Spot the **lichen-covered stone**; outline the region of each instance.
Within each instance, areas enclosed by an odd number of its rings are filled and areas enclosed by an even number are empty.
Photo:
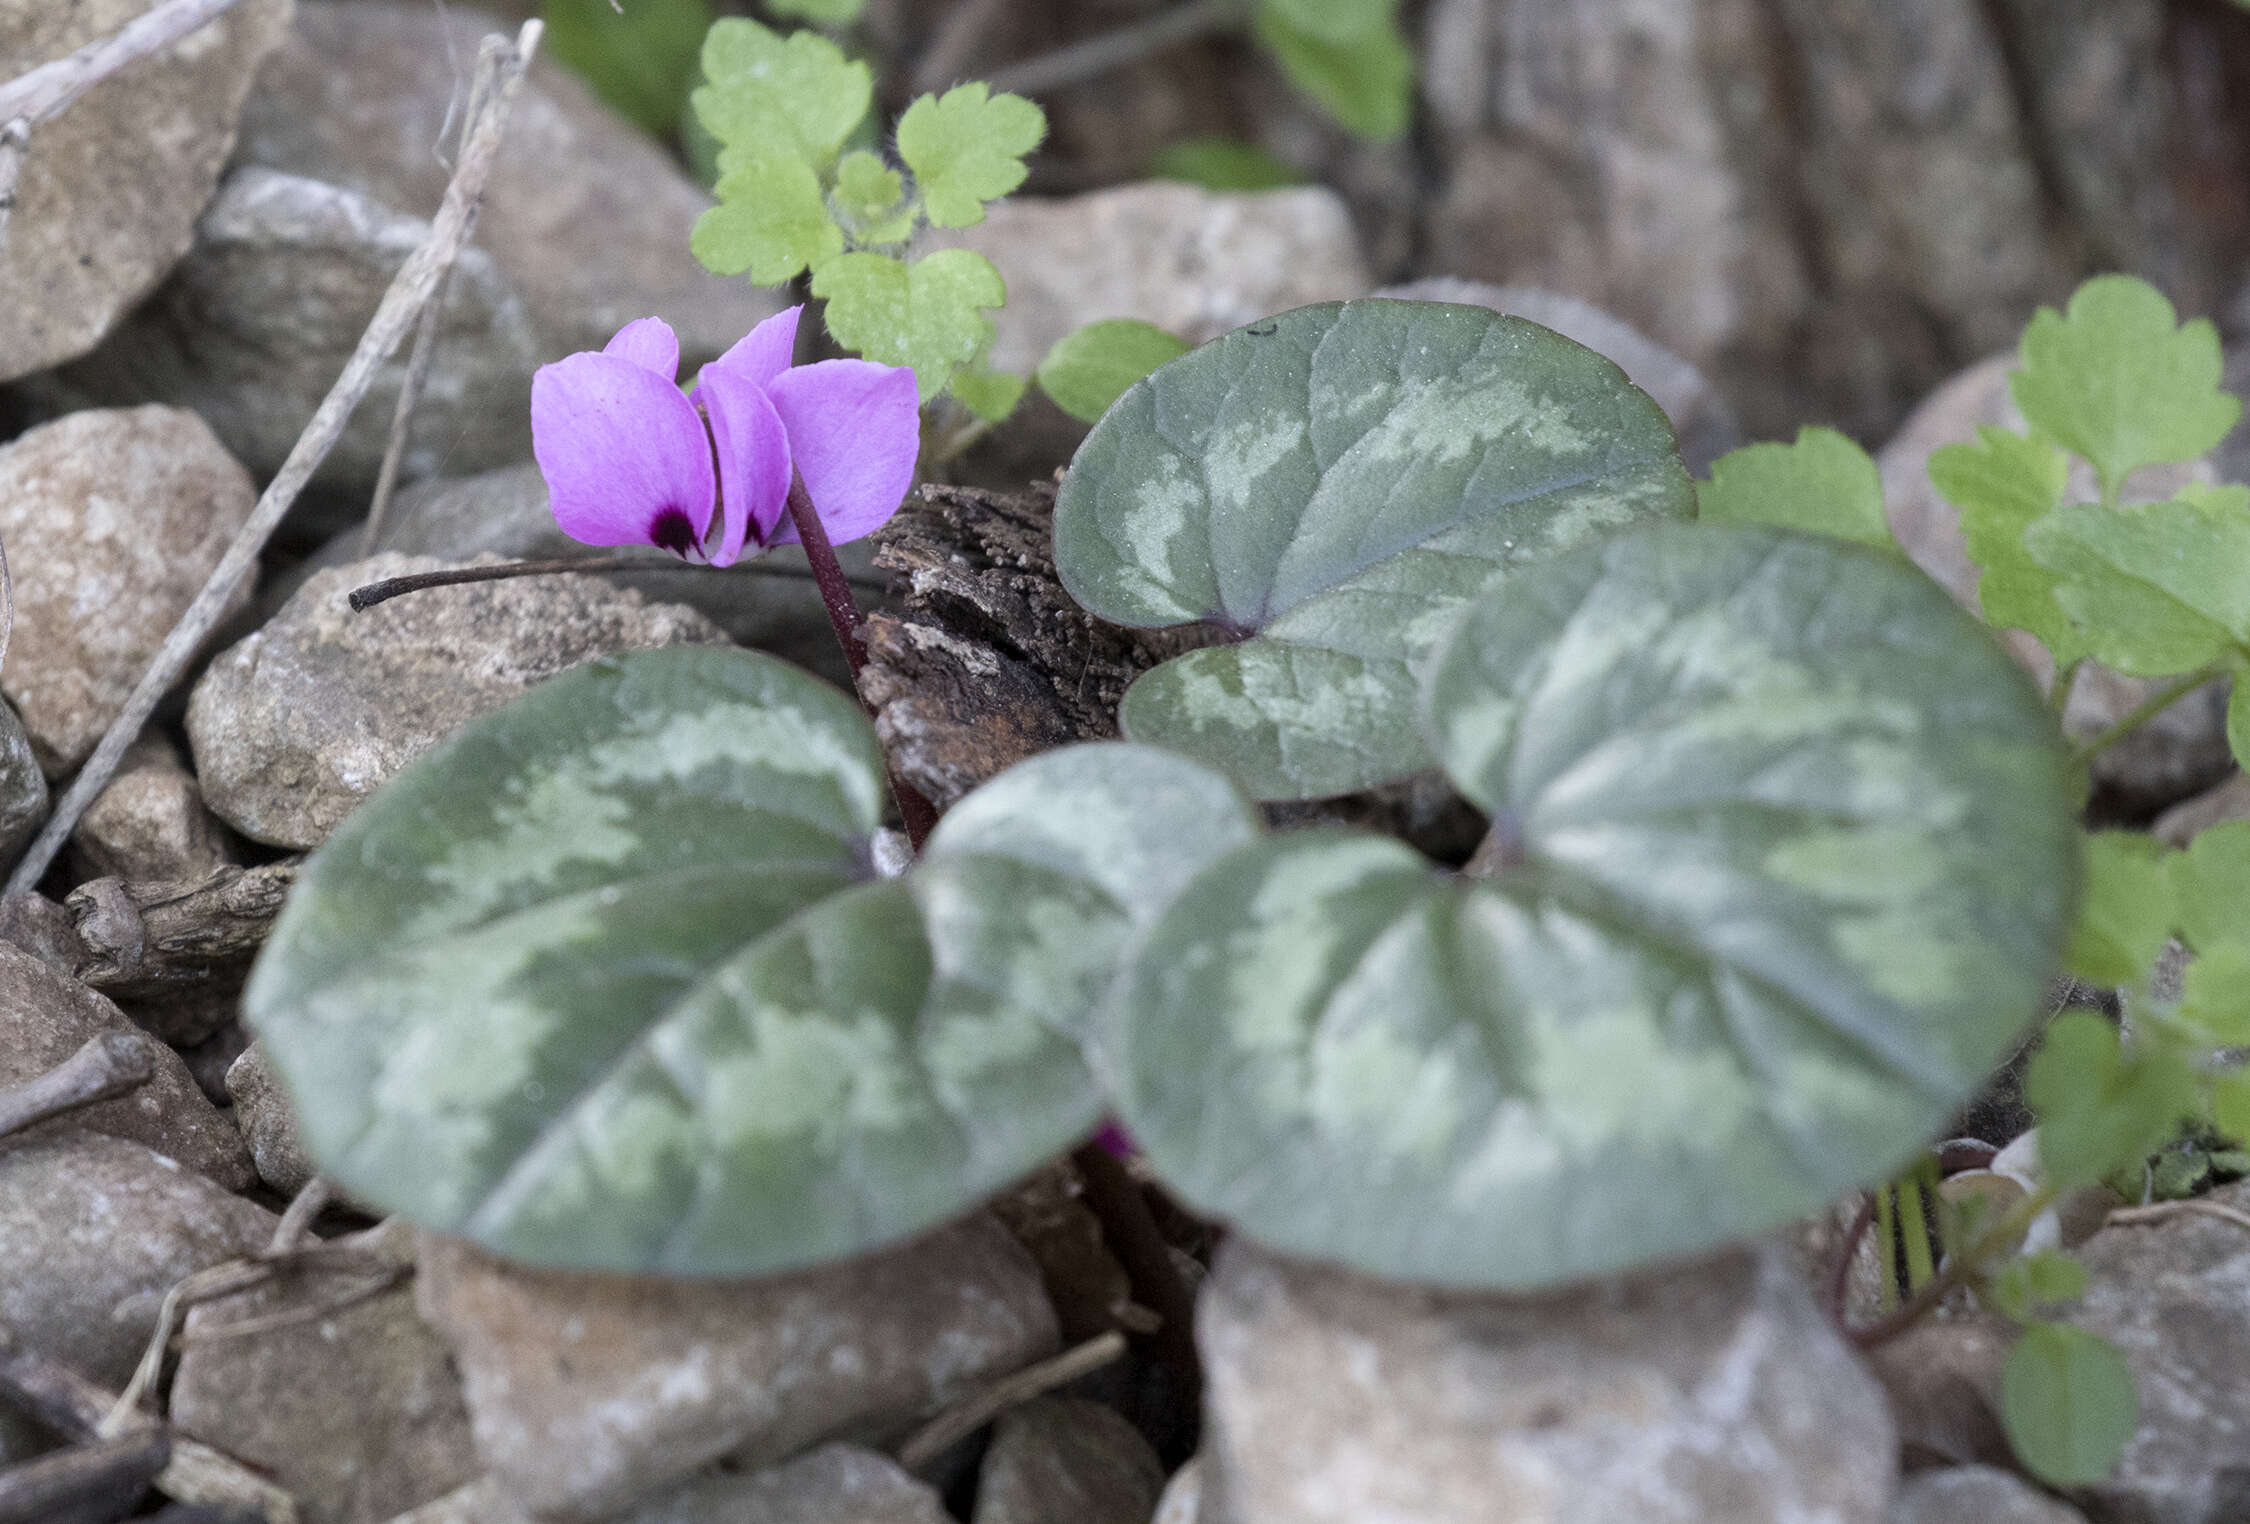
[[[469,721],[565,669],[613,652],[679,644],[724,644],[725,635],[700,614],[583,577],[522,579],[429,590],[404,596],[355,615],[345,599],[360,584],[437,567],[435,560],[384,555],[321,572],[306,582],[269,623],[216,658],[193,689],[186,723],[206,801],[221,818],[251,839],[300,850],[316,846],[351,809],[418,755]]]
[[[200,788],[169,740],[152,732],[130,746],[111,781],[90,804],[71,837],[91,877],[113,876],[125,880],[196,881],[231,859],[219,821],[204,808]]]
[[[0,449],[0,544],[6,545],[16,616],[0,687],[20,715],[42,768],[52,777],[77,769],[116,715],[165,638],[212,572],[256,502],[250,477],[194,413],[168,406],[79,411],[29,431]]]

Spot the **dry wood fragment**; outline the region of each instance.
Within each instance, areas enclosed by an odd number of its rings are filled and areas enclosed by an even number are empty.
[[[294,860],[252,867],[225,866],[197,881],[126,881],[104,877],[79,886],[63,901],[84,949],[73,975],[89,986],[117,999],[145,999],[240,978],[265,940],[296,876]]]
[[[136,1032],[107,1032],[90,1039],[67,1060],[35,1079],[0,1091],[0,1139],[29,1128],[68,1112],[125,1094],[147,1082],[155,1073],[149,1038]]]

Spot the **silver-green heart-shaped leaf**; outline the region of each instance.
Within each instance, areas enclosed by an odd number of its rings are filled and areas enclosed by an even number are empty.
[[[1081,445],[1057,499],[1057,568],[1073,597],[1105,620],[1146,627],[1208,622],[1231,639],[1167,662],[1136,681],[1121,709],[1127,733],[1213,761],[1259,798],[1313,798],[1369,786],[1431,765],[1414,725],[1415,665],[1467,600],[1502,569],[1639,522],[1692,515],[1693,491],[1663,412],[1610,361],[1548,330],[1477,307],[1372,299],[1307,307],[1238,330],[1156,369],[1118,399]]]
[[[1427,687],[1431,742],[1458,786],[1494,816],[1497,871],[1476,881],[1439,873],[1396,841],[1328,832],[1287,834],[1241,847],[1196,878],[1141,945],[1114,1005],[1120,1113],[1160,1173],[1190,1201],[1278,1247],[1409,1280],[1528,1287],[1684,1254],[1791,1220],[1899,1162],[1974,1090],[2033,1014],[2067,928],[2077,872],[2068,771],[2038,695],[1990,637],[1914,569],[1872,550],[1773,530],[1682,525],[1630,533],[1518,572],[1476,604],[1432,661]]]
[[[578,1268],[734,1275],[780,1270],[865,1251],[953,1215],[1041,1163],[1089,1129],[1103,1110],[1078,1042],[1134,928],[1154,917],[1179,881],[1254,830],[1248,806],[1223,778],[1184,759],[1124,745],[1037,757],[960,803],[928,858],[899,882],[864,885],[883,790],[881,752],[853,701],[795,668],[746,652],[676,649],[631,654],[569,672],[476,724],[410,768],[354,814],[309,863],[253,977],[247,1011],[293,1099],[322,1170],[363,1198],[523,1260]]]

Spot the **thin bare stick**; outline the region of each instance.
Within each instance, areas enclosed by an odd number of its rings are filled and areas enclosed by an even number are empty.
[[[35,1079],[0,1092],[0,1138],[19,1132],[68,1112],[131,1092],[154,1076],[149,1039],[136,1033],[108,1032],[91,1039],[59,1065]]]
[[[1127,1348],[1124,1336],[1113,1330],[1012,1374],[950,1406],[906,1439],[896,1451],[899,1466],[910,1472],[918,1471],[959,1442],[1008,1410],[1117,1360]]]
[[[1123,1164],[1098,1141],[1080,1145],[1071,1158],[1081,1178],[1084,1203],[1100,1222],[1106,1245],[1126,1271],[1136,1301],[1157,1313],[1163,1321],[1151,1337],[1155,1352],[1174,1382],[1180,1400],[1192,1408],[1201,1398],[1202,1376],[1193,1334],[1194,1296],[1179,1272],[1137,1182]]]
[[[435,291],[420,316],[362,535],[361,555],[370,555],[376,552],[408,440],[412,420],[433,362],[437,335],[450,288],[455,262],[449,262],[439,275]],[[462,142],[484,114],[500,58],[494,48],[481,49],[461,127]],[[472,236],[481,202],[470,205],[467,227],[462,236],[463,248]]]
[[[8,881],[6,892],[28,891],[35,887],[164,695],[175,685],[225,612],[231,595],[251,572],[258,555],[315,470],[328,455],[386,359],[396,349],[457,252],[496,155],[515,90],[538,42],[542,24],[528,20],[513,48],[503,59],[486,118],[474,126],[427,240],[401,267],[346,366],[207,582],[167,638],[126,703]]]
[[[1090,79],[1188,41],[1237,27],[1244,20],[1244,7],[1233,0],[1191,0],[1154,16],[990,73],[990,89],[1026,94],[1046,92]]]
[[[42,1524],[60,1518],[94,1517],[117,1518],[134,1509],[170,1458],[170,1436],[163,1427],[148,1423],[116,1438],[96,1439],[0,1471],[0,1524]]]
[[[0,85],[0,249],[5,247],[9,215],[15,205],[19,176],[33,129],[63,112],[91,87],[126,66],[167,47],[233,6],[238,0],[164,0],[115,32]]]
[[[333,1189],[324,1178],[316,1175],[303,1186],[289,1204],[270,1239],[266,1253],[270,1258],[286,1255],[301,1247],[314,1221],[333,1197]]]
[[[2202,1215],[2231,1223],[2246,1230],[2250,1230],[2250,1214],[2223,1204],[2199,1198],[2188,1199],[2112,1210],[2104,1220],[2105,1224],[2138,1225],[2152,1225],[2187,1215]]]
[[[692,572],[710,575],[743,575],[815,580],[809,568],[748,563],[722,570],[680,561],[663,561],[641,556],[561,558],[446,569],[385,579],[353,589],[346,600],[357,613],[404,594],[435,588],[513,579],[527,576],[632,572]],[[846,578],[853,584],[881,592],[885,584],[877,578]]]

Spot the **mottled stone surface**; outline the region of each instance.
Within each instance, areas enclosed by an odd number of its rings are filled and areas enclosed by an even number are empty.
[[[719,1470],[650,1496],[602,1524],[954,1524],[935,1491],[903,1471],[886,1455],[834,1442],[767,1469],[746,1473]],[[398,1518],[393,1524],[536,1524],[498,1482],[486,1477]]]
[[[248,1155],[232,1123],[209,1102],[176,1052],[139,1030],[111,1001],[75,982],[16,946],[0,944],[0,1088],[24,1083],[64,1062],[90,1039],[108,1033],[126,1033],[142,1042],[154,1068],[153,1078],[133,1091],[42,1124],[41,1133],[86,1129],[144,1144],[230,1189],[245,1189],[252,1181]]]
[[[2042,1492],[2016,1474],[1991,1466],[1969,1465],[1920,1473],[1906,1478],[1894,1503],[1888,1524],[2085,1524],[2085,1516],[2069,1505]]]
[[[752,1281],[721,1282],[599,1276],[516,1268],[455,1241],[425,1236],[419,1251],[418,1305],[451,1343],[464,1379],[479,1450],[506,1493],[530,1511],[567,1520],[595,1521],[725,1455],[755,1468],[833,1436],[898,1426],[977,1382],[1015,1370],[1054,1351],[1055,1322],[1028,1254],[990,1217],[977,1216],[905,1246],[815,1270]]]
[[[612,652],[688,643],[725,643],[724,634],[698,613],[578,576],[523,579],[430,590],[397,598],[358,615],[345,599],[356,585],[440,565],[428,559],[384,555],[318,573],[265,626],[215,659],[192,691],[187,723],[197,772],[210,808],[243,835],[278,846],[303,849],[317,845],[349,811],[411,760],[465,723],[563,670]]]
[[[276,1222],[274,1215],[138,1143],[93,1132],[26,1137],[0,1144],[0,1320],[28,1345],[114,1390],[128,1381],[154,1328],[162,1298],[179,1280],[200,1269],[263,1249]]]
[[[2121,1351],[2139,1389],[2141,1423],[2112,1475],[2079,1494],[2093,1517],[2139,1524],[2230,1524],[2250,1516],[2250,1421],[2240,1397],[2250,1389],[2250,1236],[2238,1223],[2187,1211],[2159,1223],[2109,1226],[2078,1247],[2089,1278],[2086,1293],[2066,1314],[2069,1321],[2108,1340]],[[2250,1211],[2250,1184],[2234,1184],[2211,1193],[2208,1202]]]
[[[34,429],[0,449],[0,541],[7,549],[15,602],[15,622],[0,687],[21,716],[40,764],[51,777],[74,770],[90,752],[175,623],[207,579],[255,503],[252,480],[195,414],[177,408],[148,406],[78,412]]]
[[[1235,1236],[1224,1245],[1200,1300],[1198,1336],[1207,1372],[1202,1508],[1204,1524],[1360,1524],[1375,1517],[1401,1524],[1707,1524],[1879,1524],[1895,1478],[1894,1432],[1879,1389],[1836,1335],[1778,1250],[1742,1251],[1532,1297],[1445,1293],[1380,1282],[1275,1256]]]
[[[254,1042],[242,1050],[225,1071],[225,1086],[235,1117],[260,1179],[280,1195],[293,1197],[318,1171],[304,1148],[290,1101],[267,1063],[262,1049]]]
[[[124,312],[141,299],[188,247],[193,228],[235,140],[237,122],[259,64],[285,32],[292,0],[246,0],[210,24],[100,83],[33,134],[23,165],[0,273],[0,381],[69,360],[94,346]],[[0,81],[8,81],[115,32],[148,9],[154,0],[0,0]]]
[[[408,1285],[248,1336],[223,1337],[225,1328],[248,1320],[314,1313],[366,1278],[358,1269],[288,1279],[190,1310],[185,1327],[186,1346],[170,1389],[170,1417],[181,1429],[256,1468],[294,1496],[305,1524],[376,1524],[475,1480],[481,1469],[471,1439],[469,1419],[446,1344],[418,1317]],[[401,1221],[331,1242],[365,1254],[373,1266],[412,1267],[412,1229]]]
[[[51,801],[47,783],[28,732],[13,707],[0,701],[0,860],[12,861],[45,822]]]
[[[200,788],[169,739],[152,731],[130,746],[111,781],[87,808],[71,838],[90,877],[112,876],[132,880],[195,881],[231,860],[223,828],[204,807]]]
[[[1133,1425],[1112,1408],[1079,1398],[1045,1397],[1011,1408],[998,1421],[981,1467],[972,1524],[1149,1524],[1166,1479],[1157,1455]]]

